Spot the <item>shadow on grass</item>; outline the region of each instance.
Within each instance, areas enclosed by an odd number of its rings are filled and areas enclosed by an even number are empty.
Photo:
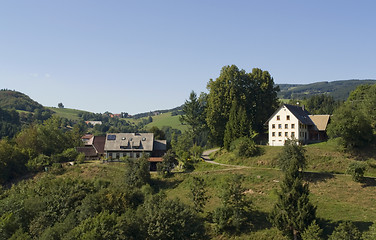
[[[323,219],[319,218],[321,219],[317,219],[317,222],[319,225],[323,230],[323,235],[324,239],[328,239],[328,237],[332,234],[334,230],[339,224],[343,222],[344,221],[334,222]],[[349,221],[352,223],[357,227],[360,232],[364,232],[368,231],[371,226],[373,223],[374,222],[355,221]]]
[[[272,225],[269,221],[268,218],[269,214],[265,212],[263,212],[256,210],[257,211],[253,211],[252,214],[251,220],[253,225],[252,227],[252,231],[257,231],[270,228],[272,227]]]
[[[159,179],[152,179],[151,181],[151,185],[155,192],[159,192],[160,190],[171,189],[172,189],[178,186],[183,180],[184,179],[175,179],[167,178],[161,179],[157,178]]]
[[[335,178],[334,174],[332,173],[324,172],[320,173],[310,172],[305,172],[304,175],[304,180],[305,180],[312,183],[324,182],[328,180],[328,179],[332,179]]]
[[[375,178],[365,177],[364,177],[362,181],[362,186],[363,188],[368,187],[376,187],[376,180]]]

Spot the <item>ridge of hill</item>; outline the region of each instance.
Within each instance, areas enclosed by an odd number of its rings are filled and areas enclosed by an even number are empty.
[[[345,100],[349,97],[350,92],[360,85],[367,84],[376,84],[376,80],[371,79],[367,79],[361,80],[354,79],[350,80],[346,80],[330,81],[332,82],[326,81],[318,82],[307,84],[277,84],[280,88],[280,92],[276,95],[281,99],[299,99],[308,98],[314,95],[321,94],[327,94],[331,96],[336,100]]]
[[[30,98],[29,96],[23,93],[14,90],[2,89],[0,91],[0,108],[7,109],[13,109],[21,111],[33,112],[38,109],[41,110],[45,110],[45,108],[39,103]]]

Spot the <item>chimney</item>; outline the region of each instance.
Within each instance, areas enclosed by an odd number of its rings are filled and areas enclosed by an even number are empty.
[[[302,105],[302,110],[305,111],[305,107],[306,106]]]

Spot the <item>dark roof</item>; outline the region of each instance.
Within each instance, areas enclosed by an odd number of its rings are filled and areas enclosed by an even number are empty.
[[[76,148],[77,152],[82,153],[84,153],[86,157],[93,157],[97,156],[97,153],[94,147],[92,146],[87,146],[83,147],[78,147]]]
[[[104,149],[106,138],[106,136],[94,136],[93,144],[95,148],[99,154],[104,154]]]
[[[285,106],[301,123],[308,125],[314,125],[314,124],[310,118],[309,115],[310,113],[306,110],[303,108],[299,106],[292,105],[286,104],[285,104],[281,107]]]
[[[153,146],[153,150],[156,151],[166,151],[167,147],[167,141],[165,140],[154,140]]]

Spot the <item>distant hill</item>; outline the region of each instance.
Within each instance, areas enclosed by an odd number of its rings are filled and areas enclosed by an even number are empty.
[[[170,109],[162,110],[157,110],[143,113],[139,113],[132,116],[132,118],[137,119],[150,116],[155,116],[164,113],[171,112],[172,114],[172,116],[181,115],[181,110],[183,105],[181,105],[181,106]]]
[[[45,110],[43,106],[37,102],[31,99],[30,97],[23,93],[16,91],[9,90],[5,89],[1,89],[3,90],[0,90],[0,108],[7,109],[13,109],[22,111],[33,112],[38,109],[41,110]]]
[[[344,80],[328,82],[328,81],[323,82],[319,82],[308,84],[277,84],[280,88],[280,92],[278,93],[278,97],[282,99],[299,99],[308,98],[314,95],[321,94],[327,94],[333,96],[334,99],[339,100],[346,100],[348,97],[350,92],[354,90],[357,86],[365,84],[376,84],[376,80],[367,79],[365,80]]]

